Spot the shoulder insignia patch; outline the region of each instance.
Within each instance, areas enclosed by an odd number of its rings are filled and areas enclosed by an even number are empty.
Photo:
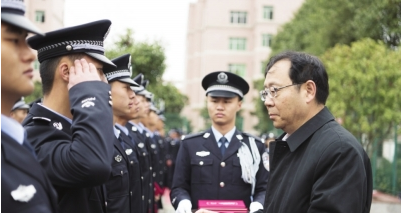
[[[199,132],[201,133],[197,133],[188,135],[183,136],[185,135],[182,136],[182,140],[185,140],[193,138],[200,136],[204,134],[204,132]]]

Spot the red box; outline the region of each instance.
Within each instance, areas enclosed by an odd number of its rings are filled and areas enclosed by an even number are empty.
[[[247,213],[248,211],[243,201],[241,200],[199,200],[198,203],[198,207],[200,208],[218,212],[219,213]]]

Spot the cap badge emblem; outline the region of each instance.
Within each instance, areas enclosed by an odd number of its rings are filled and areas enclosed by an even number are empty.
[[[217,82],[221,84],[225,84],[228,83],[228,76],[224,73],[222,72],[218,74],[217,78]]]
[[[122,156],[121,155],[117,155],[115,158],[115,159],[117,162],[121,162],[122,158]]]

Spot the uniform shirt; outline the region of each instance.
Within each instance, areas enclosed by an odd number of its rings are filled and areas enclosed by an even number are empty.
[[[211,128],[217,142],[219,148],[221,146],[221,142],[219,140],[223,137],[225,137],[226,138],[228,142],[226,143],[225,144],[226,148],[228,147],[231,140],[235,132],[236,128],[237,127],[234,127],[224,136],[217,130],[212,126]]]
[[[24,128],[18,122],[13,119],[2,114],[1,115],[1,131],[7,134],[17,142],[21,145],[23,144],[24,136]]]

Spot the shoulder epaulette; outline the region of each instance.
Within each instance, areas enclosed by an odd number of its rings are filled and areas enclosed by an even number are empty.
[[[261,139],[260,138],[248,133],[243,132],[242,134],[248,137],[251,137],[255,139],[255,141],[263,143]]]
[[[199,136],[202,136],[200,135],[204,134],[204,132],[200,132],[198,133],[187,135],[183,135],[181,139],[181,140],[185,140]]]

